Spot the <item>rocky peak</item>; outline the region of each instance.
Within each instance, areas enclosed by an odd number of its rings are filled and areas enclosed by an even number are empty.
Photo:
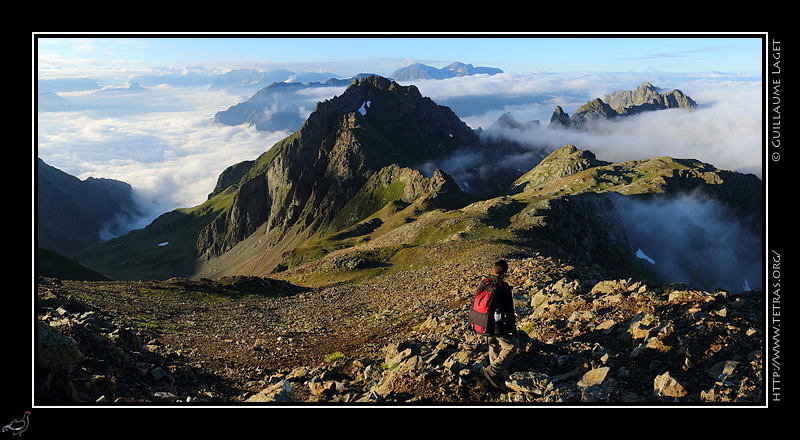
[[[662,92],[662,89],[658,88],[647,82],[645,82],[633,91],[616,91],[606,98],[606,102],[620,114],[631,113],[635,113],[643,110],[673,108],[691,109],[695,108],[697,104],[690,98],[677,89],[667,92]]]
[[[632,91],[616,91],[604,98],[596,98],[583,105],[571,117],[560,107],[556,107],[551,117],[550,128],[559,127],[567,127],[581,129],[590,129],[593,121],[608,119],[616,117],[637,114],[641,112],[676,108],[690,110],[697,108],[697,103],[681,91],[676,89],[666,92],[648,82],[644,83]]]
[[[197,246],[199,253],[211,257],[220,255],[264,225],[278,235],[292,228],[295,233],[310,234],[329,223],[346,202],[351,199],[372,174],[387,166],[414,167],[431,160],[444,157],[456,149],[478,142],[478,136],[450,110],[421,95],[416,86],[403,86],[380,76],[369,76],[355,80],[341,95],[319,103],[298,132],[278,144],[259,158],[238,185],[232,208],[203,231]]]
[[[609,119],[618,116],[618,113],[609,105],[599,98],[596,98],[581,106],[571,118],[570,125],[576,128],[584,128],[593,121]]]
[[[607,96],[605,100],[615,109],[625,108],[643,104],[656,98],[661,94],[661,89],[648,82],[645,82],[633,91],[626,91],[618,90]]]
[[[459,62],[454,62],[444,68],[444,69],[452,71],[456,76],[464,76],[472,74],[474,67],[470,64],[466,64]]]
[[[569,116],[560,106],[556,106],[556,108],[551,116],[549,128],[560,127],[565,127],[569,126],[570,121]]]
[[[677,108],[692,110],[697,106],[696,102],[677,89],[667,92],[662,92],[660,88],[656,87],[649,83],[645,82],[634,91],[616,91],[607,97],[605,101],[620,114],[634,114],[644,111]]]

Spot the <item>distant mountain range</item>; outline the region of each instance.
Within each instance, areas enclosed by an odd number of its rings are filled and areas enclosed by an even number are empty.
[[[315,82],[308,83],[292,82],[275,82],[260,89],[247,100],[216,113],[214,117],[215,122],[225,125],[234,126],[244,124],[254,126],[261,131],[295,131],[301,126],[305,119],[299,110],[308,104],[302,96],[298,97],[297,91],[322,88],[343,88],[350,84],[352,80],[335,79],[331,78],[323,83]]]
[[[364,73],[345,79],[330,76],[324,80],[302,81],[307,76],[299,76],[290,71],[268,72],[259,72],[252,70],[238,70],[227,74],[215,80],[213,87],[218,88],[245,87],[249,88],[262,87],[247,100],[216,113],[214,117],[215,122],[232,126],[246,124],[262,131],[294,131],[300,128],[306,118],[298,110],[313,103],[306,102],[304,96],[298,95],[298,91],[308,91],[312,89],[333,88],[343,89],[353,82],[372,75]],[[500,69],[488,67],[474,67],[470,64],[455,62],[443,68],[437,68],[418,63],[396,70],[389,79],[400,81],[435,80],[482,74],[492,75],[502,73]],[[265,85],[269,80],[274,82]],[[317,79],[322,75],[316,74]]]
[[[421,95],[415,86],[403,86],[386,78],[371,76],[353,81],[342,94],[318,104],[299,130],[266,150],[260,157],[233,166],[221,174],[218,185],[204,204],[163,214],[147,227],[83,250],[76,258],[85,265],[117,279],[155,279],[179,276],[211,278],[226,275],[263,275],[278,271],[304,276],[304,283],[324,283],[433,263],[431,251],[440,259],[462,259],[498,242],[522,254],[537,249],[599,264],[618,271],[667,276],[665,263],[676,251],[664,252],[680,240],[640,229],[646,222],[633,216],[635,202],[671,201],[687,193],[702,198],[728,214],[720,219],[727,231],[737,231],[737,243],[718,243],[688,222],[685,227],[692,237],[681,249],[684,273],[687,262],[698,266],[689,271],[695,282],[714,283],[752,271],[753,251],[758,256],[761,219],[761,181],[755,176],[720,170],[692,159],[659,158],[615,164],[598,161],[592,153],[569,146],[553,151],[533,169],[506,168],[472,181],[482,188],[467,192],[456,184],[446,169],[427,171],[423,164],[444,163],[461,155],[494,153],[500,156],[519,147],[508,141],[483,139],[448,109]],[[716,265],[708,258],[698,258],[708,247],[731,246],[741,265]],[[658,254],[655,267],[636,256],[636,250],[649,243],[649,253]],[[672,224],[682,224],[677,216]]]
[[[501,69],[492,67],[475,67],[471,64],[467,64],[459,62],[454,62],[442,68],[437,68],[419,63],[414,63],[406,67],[397,70],[392,74],[390,78],[397,81],[408,81],[428,79],[440,80],[457,77],[469,76],[482,74],[493,75],[504,73]]]
[[[176,86],[207,86],[212,90],[225,90],[238,93],[255,95],[250,99],[217,115],[218,122],[228,125],[251,124],[262,130],[296,130],[302,122],[303,116],[291,115],[288,108],[300,106],[286,94],[293,90],[321,87],[345,87],[352,81],[375,74],[361,73],[347,78],[330,72],[297,72],[285,69],[265,70],[244,68],[232,70],[221,74],[213,71],[163,69],[158,73],[137,75],[130,78],[126,86],[105,88],[90,78],[37,79],[37,106],[40,111],[62,111],[75,109],[69,102],[57,93],[84,92],[127,94],[146,92],[147,88],[165,84]],[[492,75],[502,73],[501,69],[490,67],[475,67],[470,64],[455,62],[442,68],[437,68],[418,63],[396,70],[390,78],[405,81],[428,79],[440,79],[481,74]],[[289,102],[278,102],[277,107],[264,107],[266,96],[274,96],[281,93]],[[255,112],[256,107],[260,111],[270,110],[267,116],[258,116]],[[291,84],[289,89],[283,88],[285,84]]]

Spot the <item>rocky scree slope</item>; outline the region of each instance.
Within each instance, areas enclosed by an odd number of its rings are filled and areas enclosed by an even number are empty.
[[[487,361],[484,339],[464,330],[469,303],[479,277],[498,254],[467,264],[450,264],[389,274],[362,283],[306,289],[270,278],[246,277],[193,281],[179,278],[160,282],[78,282],[41,279],[38,284],[36,398],[39,403],[68,404],[75,402],[274,405],[349,404],[353,405],[514,403],[559,405],[578,404],[679,404],[690,403],[758,405],[763,402],[763,292],[700,291],[681,285],[653,285],[630,279],[608,279],[598,266],[577,266],[534,252],[529,257],[510,259],[510,281],[514,287],[520,347],[502,391],[486,385],[476,374]]]

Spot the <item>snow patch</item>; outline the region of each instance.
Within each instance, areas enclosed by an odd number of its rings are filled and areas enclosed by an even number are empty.
[[[371,101],[365,101],[362,105],[358,111],[363,115],[366,115],[367,110],[370,106],[371,105]]]
[[[643,259],[647,261],[652,264],[655,264],[655,261],[651,258],[646,255],[641,249],[638,249],[636,253],[636,256],[641,259]]]

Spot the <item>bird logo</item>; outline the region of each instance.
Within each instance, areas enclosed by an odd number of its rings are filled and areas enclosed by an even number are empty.
[[[27,429],[29,422],[29,418],[30,412],[26,411],[21,419],[15,420],[7,424],[2,428],[2,432],[7,432],[11,431],[15,435],[21,436],[22,433]]]

